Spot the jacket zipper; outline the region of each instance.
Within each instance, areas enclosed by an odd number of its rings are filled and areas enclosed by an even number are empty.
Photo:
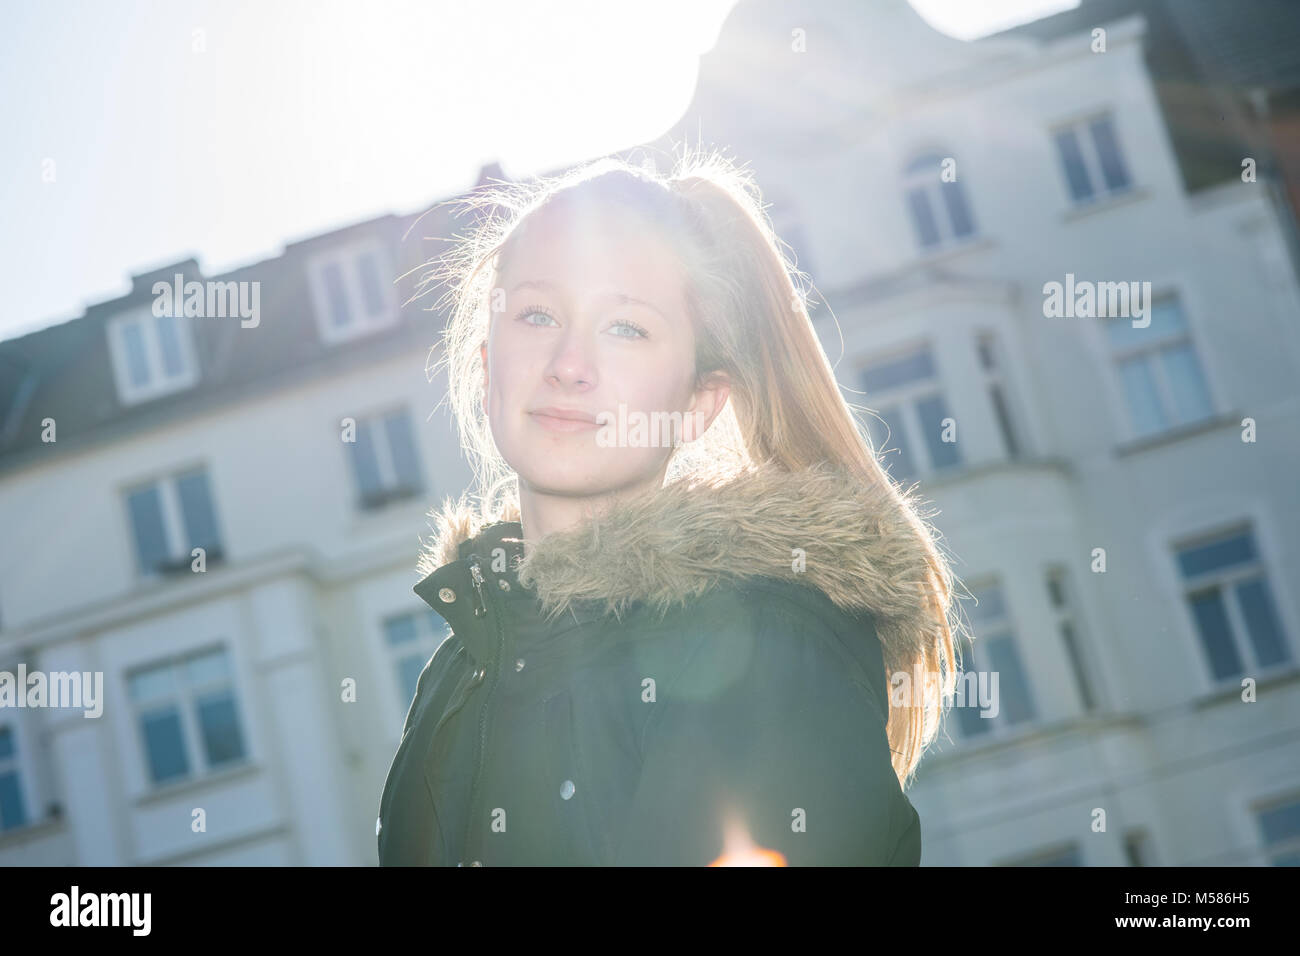
[[[487,609],[483,591],[484,578],[482,574],[478,554],[473,554],[470,558],[470,570],[472,582],[477,596],[474,611],[476,617],[481,617],[487,614]]]
[[[470,855],[471,839],[477,815],[476,807],[481,781],[480,777],[486,754],[488,716],[494,690],[499,679],[499,665],[504,650],[505,636],[500,613],[494,615],[497,638],[497,651],[494,659],[488,662],[487,668],[491,671],[491,678],[480,715],[479,728],[479,742],[472,781],[468,818],[466,822],[465,837],[462,846],[465,855]],[[480,559],[477,554],[471,554],[469,559],[471,576],[478,596],[479,605],[475,610],[476,616],[485,616],[488,612],[487,601],[484,597],[482,585],[484,580],[481,570]]]

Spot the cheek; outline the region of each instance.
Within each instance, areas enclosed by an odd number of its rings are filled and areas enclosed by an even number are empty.
[[[617,378],[620,401],[624,402],[632,409],[667,412],[684,410],[689,403],[691,377],[676,371],[669,372],[661,365],[641,361],[629,365]]]
[[[490,354],[490,379],[492,391],[500,394],[509,392],[520,383],[530,380],[528,376],[540,359],[537,349],[530,349],[516,336],[503,334],[493,338]]]

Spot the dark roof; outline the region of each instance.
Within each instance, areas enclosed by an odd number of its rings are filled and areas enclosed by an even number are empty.
[[[1300,3],[1295,0],[1082,0],[1078,7],[1003,31],[1002,36],[1021,35],[1047,40],[1077,32],[1086,32],[1100,24],[1142,12],[1158,31],[1175,30],[1209,79],[1238,88],[1261,86],[1280,91],[1300,86]]]
[[[1252,88],[1261,87],[1278,103],[1295,102],[1285,94],[1300,87],[1300,0],[1083,0],[1078,7],[1016,27],[993,36],[1021,36],[1047,40],[1078,33],[1086,36],[1098,25],[1140,13],[1148,23],[1144,55],[1188,192],[1193,192],[1239,177],[1242,156],[1251,155],[1266,136],[1258,130],[1247,97]]]
[[[454,208],[440,204],[411,229],[418,216],[387,215],[287,245],[280,256],[218,275],[203,276],[194,258],[133,277],[129,294],[88,307],[81,317],[0,342],[0,471],[91,442],[110,441],[129,433],[305,379],[334,374],[397,354],[435,345],[445,316],[429,311],[443,290],[437,287],[411,303],[424,264],[446,252],[444,240],[465,229],[462,220],[453,218]],[[110,317],[153,302],[152,283],[171,279],[179,272],[186,281],[260,281],[260,323],[244,328],[238,318],[191,318],[198,382],[192,387],[134,405],[123,405],[118,398],[106,328]],[[318,250],[368,237],[377,238],[387,249],[394,276],[404,276],[394,287],[400,319],[390,328],[340,344],[324,342],[314,315],[306,262]],[[55,419],[57,440],[53,445],[41,441],[43,419]]]
[[[1207,72],[1233,87],[1241,88],[1261,86],[1275,93],[1300,87],[1300,4],[1293,0],[1241,0],[1231,3],[1208,0],[1165,0],[1166,7],[1175,12],[1174,22],[1183,32],[1190,47],[1203,58]]]

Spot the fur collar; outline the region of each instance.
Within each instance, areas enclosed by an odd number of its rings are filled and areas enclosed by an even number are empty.
[[[615,615],[635,600],[662,609],[685,602],[714,587],[752,576],[776,577],[818,588],[836,605],[849,612],[871,611],[888,669],[896,668],[931,644],[943,622],[937,618],[939,604],[925,599],[922,589],[932,572],[925,542],[929,534],[912,503],[893,488],[871,488],[829,463],[789,472],[775,463],[748,466],[724,478],[676,480],[650,496],[621,503],[595,519],[538,540],[516,567],[520,583],[536,591],[546,614],[560,614],[573,602],[602,601]],[[421,571],[430,572],[469,553],[461,546],[484,532],[481,517],[462,497],[460,504],[447,503],[436,517],[440,531],[422,558]],[[796,548],[805,552],[803,571],[795,571]],[[518,511],[511,508],[501,520],[518,521]]]

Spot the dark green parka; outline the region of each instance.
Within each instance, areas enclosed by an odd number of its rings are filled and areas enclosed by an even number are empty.
[[[884,641],[911,638],[922,625],[916,593],[899,583],[917,580],[922,558],[895,503],[884,493],[858,490],[828,466],[791,473],[764,464],[718,484],[674,484],[596,520],[539,540],[525,559],[517,520],[475,529],[468,509],[445,518],[430,557],[437,567],[413,590],[448,622],[452,631],[425,666],[381,795],[377,825],[380,865],[705,865],[750,846],[779,853],[787,865],[916,865],[920,859],[921,824],[892,767]]]

